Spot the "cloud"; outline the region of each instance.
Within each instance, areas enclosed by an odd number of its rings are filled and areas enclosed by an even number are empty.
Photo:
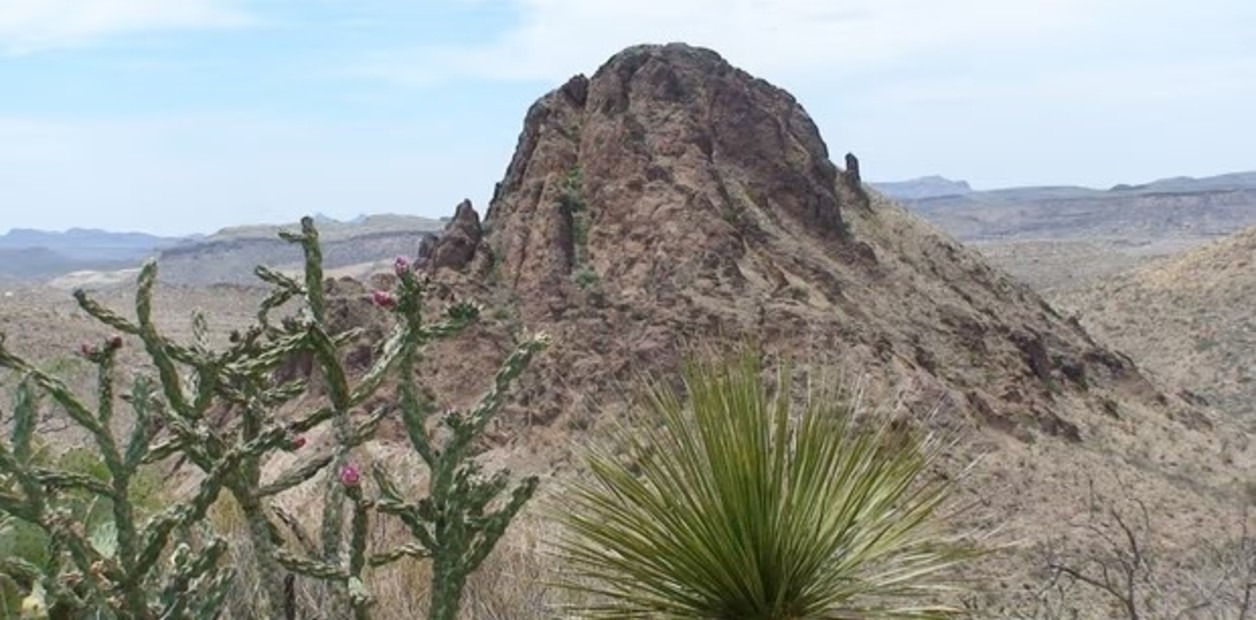
[[[970,104],[978,102],[1005,102],[1019,105],[1030,101],[1037,105],[1049,104],[1053,106],[1081,103],[1089,107],[1133,105],[1142,106],[1187,102],[1204,102],[1229,99],[1251,100],[1256,97],[1256,82],[1248,78],[1256,73],[1256,56],[1232,58],[1208,58],[1141,64],[1098,64],[1094,66],[1064,69],[1042,74],[1028,73],[999,76],[947,75],[888,82],[872,86],[857,96],[859,102],[874,106],[894,105],[912,107],[940,104]]]
[[[638,0],[631,2],[592,2],[588,0],[510,0],[518,15],[517,23],[495,39],[478,44],[381,50],[360,59],[352,69],[359,76],[412,84],[426,84],[448,78],[468,75],[490,79],[555,81],[589,69],[590,59],[603,59],[622,48],[635,43],[681,41],[717,49],[734,63],[756,73],[782,76],[824,72],[846,74],[875,69],[885,64],[933,52],[991,48],[1045,40],[1066,41],[1069,34],[1086,29],[1091,5],[1115,0],[694,0]]]
[[[0,50],[12,54],[21,54],[60,48],[80,46],[113,36],[158,30],[236,27],[251,23],[252,17],[229,0],[4,0],[0,5]]]

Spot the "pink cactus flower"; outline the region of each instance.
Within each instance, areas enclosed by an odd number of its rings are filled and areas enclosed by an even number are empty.
[[[344,486],[351,487],[356,487],[360,481],[360,476],[358,471],[353,465],[347,464],[339,469],[339,479]]]
[[[393,308],[396,304],[396,300],[391,292],[378,290],[373,292],[372,297],[373,302],[377,305],[384,308]]]
[[[109,341],[109,347],[115,350],[120,349],[123,345],[123,338],[119,335],[114,335]]]
[[[290,445],[292,449],[299,449],[306,445],[306,439],[302,436],[296,436],[291,440]]]
[[[402,275],[409,270],[410,266],[407,260],[403,257],[398,257],[394,264],[394,269],[397,276],[401,276]]]

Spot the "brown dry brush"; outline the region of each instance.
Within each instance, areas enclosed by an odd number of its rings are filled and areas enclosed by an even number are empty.
[[[226,560],[228,540],[212,527],[207,511],[224,493],[234,501],[246,526],[250,574],[258,579],[248,594],[251,618],[294,618],[293,575],[324,582],[328,598],[321,609],[326,618],[369,618],[373,600],[367,571],[407,558],[427,558],[432,568],[430,619],[455,619],[468,576],[482,563],[538,485],[534,476],[512,485],[509,472],[482,473],[469,448],[498,412],[512,383],[549,341],[543,334],[522,339],[494,376],[482,399],[467,411],[446,411],[438,417],[416,384],[416,366],[425,344],[454,335],[478,318],[481,308],[465,301],[449,306],[437,322],[424,320],[426,284],[399,258],[395,291],[376,291],[374,302],[391,310],[397,320],[372,367],[354,380],[346,369],[340,348],[358,336],[357,330],[333,334],[328,324],[320,244],[311,218],[303,218],[300,233],[280,233],[305,252],[304,279],[298,280],[260,266],[255,273],[273,287],[249,329],[235,333],[225,350],[212,350],[204,316],[193,317],[193,344],[179,344],[161,333],[154,321],[152,302],[158,267],[150,261],[139,274],[134,319],[123,317],[77,290],[75,297],[85,312],[120,333],[99,347],[85,346],[82,354],[96,366],[99,378],[95,402],[84,402],[56,378],[0,344],[0,367],[23,377],[6,438],[0,440],[0,525],[20,521],[47,536],[46,559],[38,564],[18,558],[0,559],[0,572],[17,578],[26,612],[76,618],[86,612],[116,618],[213,618],[222,615],[229,589],[240,586]],[[34,457],[33,438],[41,392],[56,402],[57,412],[90,435],[107,475],[95,478],[48,466]],[[412,448],[429,468],[430,487],[424,494],[401,486],[392,473],[377,465],[370,472],[371,485],[351,457],[354,448],[372,439],[382,418],[398,410]],[[197,469],[198,486],[190,496],[148,517],[140,515],[132,502],[137,470],[174,458]],[[327,389],[325,405],[290,418],[277,413],[307,391],[303,379],[278,380],[277,368],[297,355],[313,356]],[[323,481],[317,538],[275,507],[275,497],[321,475]],[[156,376],[140,374],[126,392],[116,398],[115,361],[124,335],[140,340]],[[71,491],[104,499],[113,510],[99,533],[76,526],[61,505]],[[324,452],[312,449],[291,469],[263,478],[263,464],[276,452],[302,449],[304,434],[324,425],[331,426],[332,446]],[[367,534],[372,522],[387,519],[403,524],[412,541],[388,548],[374,548]],[[369,403],[389,378],[399,385],[400,401],[355,420],[350,412]],[[275,323],[269,314],[295,299],[300,311]],[[239,421],[225,426],[215,422],[213,411],[234,411]],[[113,414],[119,400],[129,405],[131,421],[124,423]],[[439,443],[428,437],[433,421],[448,429]]]
[[[1038,554],[1043,581],[1027,608],[1012,615],[1017,619],[1054,620],[1103,617],[1130,620],[1249,620],[1256,617],[1256,539],[1250,531],[1246,511],[1238,517],[1238,533],[1232,538],[1210,542],[1191,550],[1169,549],[1163,543],[1163,534],[1155,527],[1152,511],[1138,497],[1123,501],[1095,494],[1092,483],[1088,513],[1084,521],[1076,526],[1078,536],[1089,543],[1079,550],[1065,551],[1065,538],[1052,539],[1041,547]]]

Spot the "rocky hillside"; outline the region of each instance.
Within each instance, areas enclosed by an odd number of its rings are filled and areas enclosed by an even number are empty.
[[[467,338],[430,352],[425,376],[437,393],[457,401],[471,396],[467,375],[496,364],[519,328],[546,330],[557,343],[528,373],[498,436],[500,449],[562,469],[570,437],[595,428],[621,404],[626,382],[646,372],[668,377],[689,345],[754,340],[770,351],[900,388],[917,411],[943,404],[937,423],[969,432],[952,465],[985,455],[965,483],[964,499],[976,502],[960,522],[985,529],[998,524],[1002,540],[1041,541],[1085,508],[1090,488],[1104,496],[1131,493],[1158,507],[1157,520],[1177,543],[1219,534],[1231,518],[1252,463],[1243,441],[1221,443],[1219,436],[1240,437],[1209,411],[1148,380],[1127,357],[1094,341],[1082,326],[1059,315],[1032,290],[987,265],[980,256],[862,184],[854,156],[839,170],[804,107],[786,92],[731,66],[714,52],[680,45],[634,47],[617,54],[590,77],[576,76],[529,108],[514,156],[482,222],[468,203],[421,259],[444,296],[472,296],[490,303],[492,321]],[[1002,596],[1028,587],[1029,565],[999,558],[985,569],[1001,572]]]
[[[1100,339],[1125,351],[1160,377],[1195,394],[1220,409],[1240,417],[1249,428],[1256,428],[1256,308],[1256,226],[1219,241],[1099,282],[1080,291],[1060,296],[1058,305],[1078,314],[1083,325]]]

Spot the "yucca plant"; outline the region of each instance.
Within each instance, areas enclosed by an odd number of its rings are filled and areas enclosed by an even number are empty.
[[[689,363],[683,372],[684,396],[659,385],[648,390],[643,416],[611,433],[617,449],[593,448],[585,459],[590,475],[570,484],[557,504],[556,516],[567,527],[556,548],[570,570],[561,585],[585,592],[593,602],[572,610],[594,618],[688,618],[777,620],[819,618],[928,618],[945,616],[956,610],[927,602],[944,585],[943,572],[976,552],[933,527],[950,485],[925,478],[943,443],[937,436],[900,429],[883,416],[862,415],[857,406],[834,389],[812,389],[799,407],[791,401],[788,369],[779,368],[775,388],[762,380],[760,356],[747,351],[726,362]]]

